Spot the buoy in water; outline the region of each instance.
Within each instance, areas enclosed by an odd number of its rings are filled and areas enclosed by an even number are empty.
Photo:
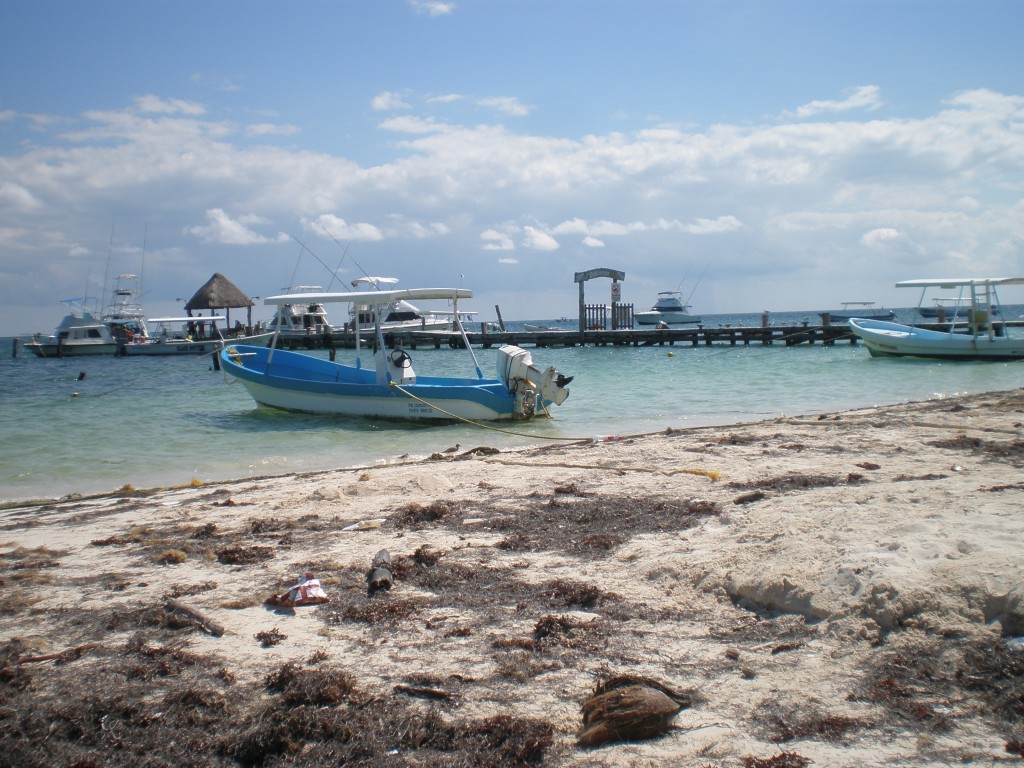
[[[670,358],[674,357],[674,352],[670,351],[666,354]]]

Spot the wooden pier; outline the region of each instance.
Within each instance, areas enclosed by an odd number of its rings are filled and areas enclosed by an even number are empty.
[[[845,324],[814,325],[799,324],[782,326],[765,326],[707,327],[699,326],[581,331],[577,330],[501,331],[490,330],[483,326],[480,331],[467,331],[466,336],[471,346],[487,349],[507,344],[523,347],[648,346],[716,347],[725,346],[783,346],[857,344],[859,340]],[[456,348],[464,347],[461,335],[454,331],[402,330],[385,333],[388,346],[397,345],[407,349]],[[317,347],[355,348],[355,335],[351,332],[336,331],[328,339],[310,337]],[[362,346],[371,346],[374,342],[372,332],[362,333]],[[947,331],[948,324],[933,323],[918,326]],[[1012,328],[1024,326],[1024,321],[1010,321],[996,324]]]
[[[475,347],[489,348],[506,344],[523,347],[622,346],[719,346],[780,345],[854,343],[858,339],[844,326],[798,326],[744,327],[694,327],[655,329],[577,330],[511,331],[466,332],[469,343]],[[459,333],[444,331],[406,332],[391,334],[395,342],[407,349],[453,347],[463,346]]]

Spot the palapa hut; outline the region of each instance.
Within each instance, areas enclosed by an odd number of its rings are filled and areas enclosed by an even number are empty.
[[[197,291],[185,305],[188,315],[192,316],[193,310],[201,310],[208,309],[215,312],[224,309],[227,322],[229,329],[231,324],[230,309],[243,307],[247,308],[246,330],[251,329],[252,325],[251,315],[254,302],[221,273],[214,273],[210,279]]]

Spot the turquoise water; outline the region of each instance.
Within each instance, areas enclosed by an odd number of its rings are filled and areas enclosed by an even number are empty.
[[[742,347],[604,347],[529,349],[540,367],[553,364],[574,379],[567,404],[553,410],[554,419],[500,427],[522,433],[512,435],[465,425],[421,425],[285,413],[257,407],[240,384],[231,384],[203,358],[10,359],[8,338],[0,364],[0,501],[111,491],[127,484],[140,488],[351,466],[370,466],[405,456],[425,456],[458,443],[463,450],[482,445],[504,448],[547,443],[550,437],[588,438],[658,431],[673,427],[731,423],[777,416],[833,411],[976,392],[1014,389],[1024,384],[1024,362],[966,363],[872,359],[862,345]],[[422,350],[412,353],[417,374],[473,374],[466,350]],[[760,325],[760,315],[706,316],[706,325]],[[487,376],[494,369],[494,350],[474,350]],[[808,313],[776,313],[771,320],[781,325],[802,320]],[[338,360],[351,361],[353,351],[338,350]]]

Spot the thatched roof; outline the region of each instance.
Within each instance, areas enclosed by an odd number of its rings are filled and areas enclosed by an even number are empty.
[[[243,307],[252,307],[254,303],[228,279],[219,273],[214,273],[212,277],[192,296],[185,306],[185,310],[217,309]]]

